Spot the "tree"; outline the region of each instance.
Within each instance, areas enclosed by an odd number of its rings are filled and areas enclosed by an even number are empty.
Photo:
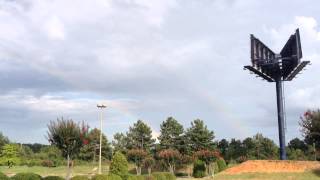
[[[196,154],[194,154],[196,158],[204,162],[205,162],[206,168],[206,170],[207,174],[212,175],[212,163],[217,160],[216,159],[220,157],[219,153],[215,151],[205,150],[200,150],[196,152],[194,153]]]
[[[20,159],[18,157],[18,148],[16,144],[7,144],[3,146],[1,153],[1,164],[8,164],[6,165],[10,168],[14,165],[18,164],[20,161]]]
[[[2,134],[2,132],[0,132],[0,149],[5,145],[9,143],[11,142],[9,141],[8,137],[7,137]]]
[[[128,143],[128,139],[126,135],[122,133],[115,133],[113,139],[112,144],[115,152],[119,152],[118,151],[124,154],[126,154]]]
[[[119,175],[122,179],[126,179],[128,175],[128,163],[124,155],[120,152],[116,152],[113,157],[110,166],[110,172],[113,174]]]
[[[307,110],[301,118],[300,116],[300,121],[299,123],[301,127],[301,131],[305,139],[304,139],[307,144],[312,145],[313,145],[314,142],[317,149],[320,148],[320,109],[316,109],[318,110]]]
[[[83,123],[82,124],[81,126],[70,119],[71,120],[66,120],[62,118],[61,119],[57,119],[57,121],[51,121],[49,125],[48,126],[48,139],[51,144],[56,146],[57,147],[61,150],[63,157],[67,159],[68,173],[67,171],[66,179],[69,180],[71,171],[70,160],[71,160],[77,156],[82,146],[87,144],[87,140],[86,138],[88,130],[88,126]]]
[[[127,148],[130,149],[137,149],[139,148],[147,150],[145,151],[150,151],[151,147],[153,147],[155,141],[156,140],[152,139],[152,131],[150,127],[142,121],[140,120],[138,120],[133,126],[129,128],[129,132],[127,133],[128,143]]]
[[[291,140],[288,144],[288,148],[297,150],[298,149],[303,150],[301,151],[306,152],[308,148],[309,147],[305,144],[306,143],[298,138],[295,138]]]
[[[149,177],[151,174],[152,167],[154,166],[155,162],[154,158],[151,156],[149,156],[145,158],[143,162],[144,167],[147,168],[148,172]]]
[[[127,156],[129,160],[130,161],[134,162],[136,170],[136,174],[138,175],[141,175],[141,168],[143,164],[144,159],[146,158],[148,154],[147,153],[145,150],[141,149],[133,149],[128,151]]]
[[[207,129],[207,127],[202,120],[198,119],[197,119],[192,122],[191,123],[191,127],[187,129],[186,133],[186,137],[188,140],[188,142],[191,147],[193,151],[196,151],[204,149],[214,149],[215,146],[213,141],[214,137],[214,132]]]
[[[88,160],[95,161],[98,159],[96,158],[99,154],[100,136],[100,130],[96,128],[93,128],[88,134],[88,144],[80,149],[79,158],[83,160],[90,161]],[[112,156],[112,150],[109,142],[108,141],[106,136],[102,133],[102,144],[101,151],[102,149],[101,155],[103,159],[108,159],[110,160]]]
[[[158,157],[164,160],[165,160],[167,166],[169,170],[173,175],[174,173],[177,161],[179,160],[181,156],[179,152],[179,151],[171,149],[165,149],[167,150],[162,150],[158,153]]]
[[[253,138],[254,143],[255,141],[256,150],[257,148],[256,155],[257,159],[276,159],[278,156],[278,149],[279,149],[275,143],[270,139],[265,137],[262,136],[264,135],[257,133]]]
[[[182,135],[184,131],[184,130],[182,125],[178,123],[178,121],[171,117],[170,117],[160,125],[160,135],[158,138],[160,145],[162,149],[166,149],[170,148],[171,149],[175,149],[179,150],[180,148],[181,142],[183,139]]]
[[[223,157],[226,157],[226,153],[227,153],[229,146],[229,142],[225,139],[220,140],[217,144],[218,144],[218,148],[220,151]]]

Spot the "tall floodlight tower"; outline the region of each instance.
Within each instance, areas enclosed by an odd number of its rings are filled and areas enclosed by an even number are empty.
[[[285,161],[286,157],[285,147],[284,108],[284,104],[283,91],[282,87],[283,85],[283,81],[291,81],[304,67],[310,63],[310,61],[301,61],[302,55],[301,44],[300,40],[299,29],[297,29],[295,33],[291,35],[289,39],[282,49],[280,53],[278,54],[275,53],[263,43],[252,35],[250,36],[251,48],[251,66],[244,66],[245,71],[247,69],[259,77],[269,82],[275,82],[276,84],[277,103],[278,123],[279,136],[280,154],[280,159]]]

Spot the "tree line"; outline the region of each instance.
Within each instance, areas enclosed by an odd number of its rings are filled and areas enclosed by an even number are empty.
[[[110,160],[115,152],[120,152],[125,155],[127,159],[136,165],[136,173],[141,175],[141,169],[144,167],[149,170],[153,167],[174,172],[178,167],[192,163],[197,159],[201,160],[205,163],[207,173],[209,173],[212,162],[222,159],[227,163],[237,163],[252,159],[278,159],[279,147],[270,139],[258,133],[252,137],[249,137],[242,140],[234,138],[230,140],[225,139],[217,140],[216,141],[214,131],[208,129],[203,120],[197,119],[191,122],[190,127],[185,129],[175,118],[170,117],[161,123],[160,128],[160,134],[156,141],[152,136],[152,130],[144,121],[139,120],[129,127],[128,131],[114,134],[111,143],[103,133],[102,139],[102,156],[104,161]],[[0,132],[0,147],[1,151],[0,160],[0,165],[7,165],[10,167],[14,165],[29,165],[27,166],[39,165],[51,167],[69,164],[65,161],[68,159],[77,164],[90,162],[94,163],[98,160],[99,150],[99,142],[100,130],[96,128],[90,129],[88,125],[83,122],[79,124],[70,119],[68,121],[62,118],[52,122],[48,126],[48,132],[47,137],[51,145],[33,144],[25,144],[13,143],[4,135]],[[320,109],[316,110],[308,110],[301,116],[299,122],[304,139],[295,138],[289,141],[287,148],[288,158],[294,160],[317,160],[320,146]]]

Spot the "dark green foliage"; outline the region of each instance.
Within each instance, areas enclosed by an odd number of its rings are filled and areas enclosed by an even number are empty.
[[[178,146],[181,144],[182,139],[182,135],[184,131],[183,127],[182,125],[178,123],[178,121],[171,117],[170,117],[160,125],[160,131],[161,133],[158,139],[160,143],[160,148],[163,149],[174,149],[178,150],[182,147]]]
[[[1,172],[0,173],[0,180],[9,180],[9,179],[6,175]]]
[[[208,149],[210,150],[214,149],[215,146],[213,140],[215,136],[214,137],[214,132],[209,130],[202,120],[198,119],[197,119],[192,122],[191,123],[191,127],[187,129],[186,133],[186,137],[188,141],[188,144],[191,146],[192,150],[192,151],[196,151],[204,149]]]
[[[220,172],[226,169],[227,167],[226,163],[224,159],[221,158],[217,160],[217,164],[219,171]]]
[[[12,177],[10,178],[13,180],[41,180],[41,176],[33,173],[18,173]]]
[[[87,126],[83,125],[83,127],[80,127],[80,125],[76,123],[72,120],[66,120],[62,118],[61,119],[57,119],[57,121],[51,121],[49,125],[48,126],[48,139],[51,144],[54,145],[60,149],[64,158],[67,158],[68,156],[72,159],[79,153],[80,149],[84,144],[83,143],[83,137],[86,132],[88,128]]]
[[[42,178],[42,180],[64,180],[64,178],[57,176],[49,176]]]
[[[120,152],[124,154],[126,154],[127,150],[128,143],[128,139],[126,135],[122,133],[116,133],[115,135],[114,133],[112,144],[114,148],[114,151],[117,152],[119,151]]]
[[[306,152],[308,148],[304,141],[303,141],[298,138],[296,138],[292,139],[290,142],[289,140],[288,147],[288,148],[293,149],[299,149],[305,152],[305,150]]]
[[[120,176],[114,174],[111,174],[107,175],[95,175],[95,176],[90,179],[92,180],[122,180]]]
[[[128,175],[128,163],[125,156],[120,152],[116,152],[112,159],[112,161],[110,165],[110,171],[112,174],[119,175],[122,179],[126,179]]]
[[[75,176],[70,179],[72,180],[88,180],[90,179],[86,176]]]
[[[205,176],[206,174],[206,169],[205,164],[204,162],[200,160],[196,160],[194,163],[193,172],[193,177],[197,178],[201,178]]]
[[[128,140],[127,147],[129,149],[140,148],[149,151],[151,147],[153,147],[155,140],[156,139],[152,139],[152,131],[150,127],[147,124],[140,120],[139,120],[131,127],[130,127],[128,132],[127,135]]]
[[[187,177],[188,175],[188,173],[182,172],[177,172],[176,171],[175,176],[180,177]]]
[[[93,128],[88,134],[88,144],[85,146],[81,147],[80,152],[78,156],[79,159],[87,161],[97,161],[99,156],[99,149],[96,147],[99,147],[100,139],[100,130],[96,128]],[[108,141],[106,136],[102,132],[102,158],[110,160],[112,156],[112,152],[110,144]]]

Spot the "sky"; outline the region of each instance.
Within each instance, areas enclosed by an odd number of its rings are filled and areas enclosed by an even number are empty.
[[[178,120],[187,129],[192,121],[198,118],[203,120],[210,130],[214,131],[217,140],[224,138],[235,138],[240,139],[260,133],[278,142],[275,83],[266,82],[243,70],[243,65],[250,65],[249,37],[252,33],[278,54],[295,28],[300,28],[303,53],[303,60],[309,60],[313,63],[295,79],[285,83],[286,117],[286,140],[301,136],[298,118],[307,110],[319,108],[320,98],[320,80],[319,76],[320,60],[320,14],[319,10],[320,0],[284,0],[280,1],[242,0],[79,0],[72,1],[60,0],[0,0],[0,131],[14,142],[31,143],[48,143],[46,136],[48,123],[62,117],[68,119],[87,122],[91,128],[99,127],[97,103],[105,103],[103,131],[110,140],[115,132],[125,132],[140,118],[152,128],[154,137],[158,137],[161,122],[171,116]]]

